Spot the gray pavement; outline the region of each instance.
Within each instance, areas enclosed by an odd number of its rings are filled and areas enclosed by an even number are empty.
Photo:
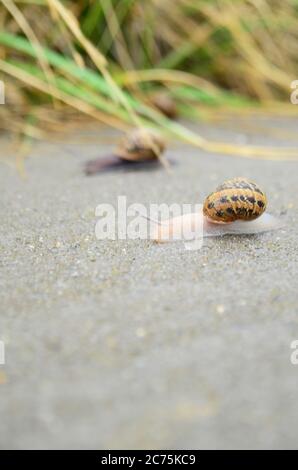
[[[47,142],[33,145],[26,163],[26,180],[17,174],[11,149],[1,139],[0,182],[1,199],[0,210],[0,339],[5,343],[6,363],[0,367],[0,448],[111,448],[197,448],[297,448],[298,390],[298,365],[291,364],[291,342],[298,338],[298,236],[297,232],[298,212],[298,162],[273,162],[210,154],[181,144],[170,146],[168,154],[178,162],[170,175],[163,170],[110,173],[89,178],[83,176],[82,167],[84,161],[110,150],[114,134],[90,129],[62,143]],[[101,202],[115,203],[119,194],[126,195],[129,203],[198,202],[220,182],[234,176],[245,176],[256,180],[268,193],[270,213],[284,216],[285,229],[261,235],[207,239],[200,251],[186,251],[181,243],[159,246],[149,241],[96,241],[94,208]],[[297,119],[258,119],[230,120],[224,123],[192,125],[205,137],[244,143],[298,146]]]

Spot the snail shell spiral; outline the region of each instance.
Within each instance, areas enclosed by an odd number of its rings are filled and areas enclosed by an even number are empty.
[[[161,136],[155,132],[149,129],[139,128],[141,129],[136,129],[125,135],[121,141],[115,153],[120,158],[131,161],[144,161],[156,159],[164,152],[165,148],[165,143]]]
[[[204,215],[211,221],[216,222],[221,222],[225,223],[232,222],[236,220],[241,220],[250,221],[256,219],[266,211],[267,199],[265,193],[254,183],[245,178],[239,177],[227,181],[217,187],[215,191],[208,195],[204,203],[203,210]]]

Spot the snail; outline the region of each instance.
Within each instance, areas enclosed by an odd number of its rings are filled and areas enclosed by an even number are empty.
[[[256,184],[244,178],[234,178],[223,183],[212,193],[207,196],[204,203],[199,211],[182,215],[160,222],[149,219],[157,225],[152,238],[158,242],[164,242],[176,240],[216,236],[220,236],[228,234],[255,234],[278,229],[282,227],[280,220],[269,214],[264,213],[266,209],[267,201],[265,194]]]
[[[85,174],[90,175],[102,171],[129,165],[132,166],[140,166],[141,164],[145,165],[154,163],[165,162],[161,157],[165,149],[165,143],[162,137],[156,132],[150,129],[141,128],[137,128],[124,136],[119,143],[114,154],[103,158],[99,158],[88,162],[85,167]]]
[[[176,104],[171,95],[165,92],[159,92],[159,93],[152,97],[152,104],[163,114],[170,119],[174,119],[176,118],[178,113],[177,109]]]

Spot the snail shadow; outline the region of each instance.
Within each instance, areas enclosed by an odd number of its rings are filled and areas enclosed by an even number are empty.
[[[246,234],[224,234],[204,235],[200,238],[189,239],[185,240],[170,240],[166,243],[159,240],[151,240],[152,244],[160,249],[166,246],[176,246],[191,252],[196,251],[214,250],[216,246],[224,255],[231,255],[235,256],[235,253],[238,253],[239,262],[241,262],[241,253],[247,252],[247,250],[251,250],[256,253],[262,248],[266,247],[268,242],[273,239],[270,236],[264,237],[264,235],[269,235],[269,232],[262,232],[264,233]],[[202,242],[197,246],[198,241]]]
[[[93,160],[87,161],[84,165],[84,171],[85,175],[90,176],[106,173],[113,172],[129,173],[133,172],[144,171],[156,171],[164,168],[162,164],[159,160],[135,161],[125,160],[113,155],[108,156],[102,157]],[[175,161],[171,159],[166,159],[171,167],[176,165]]]
[[[219,235],[214,235],[213,237],[209,237],[210,241],[213,240],[221,240],[236,243],[240,246],[247,243],[253,243],[260,240],[264,234],[269,233],[267,232],[260,232],[258,233],[227,233]]]
[[[216,247],[226,255],[230,255],[237,258],[239,263],[243,262],[241,261],[241,254],[249,252],[251,256],[252,252],[253,253],[258,256],[258,253],[268,245],[272,239],[272,233],[268,231],[268,232],[257,233],[251,234],[228,234],[216,235],[209,237],[204,237],[202,249],[207,249],[212,250]]]

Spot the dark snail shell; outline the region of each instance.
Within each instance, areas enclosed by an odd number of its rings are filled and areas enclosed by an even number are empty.
[[[239,177],[227,181],[217,187],[217,189],[206,198],[203,207],[203,213],[210,221],[227,223],[237,220],[251,221],[257,218],[264,213],[267,203],[267,199],[264,193],[255,183],[248,180],[245,178]]]
[[[161,136],[155,132],[148,129],[140,128],[132,131],[124,136],[116,150],[115,154],[120,158],[131,161],[144,161],[149,160],[156,159],[164,152],[165,148],[165,143]]]

